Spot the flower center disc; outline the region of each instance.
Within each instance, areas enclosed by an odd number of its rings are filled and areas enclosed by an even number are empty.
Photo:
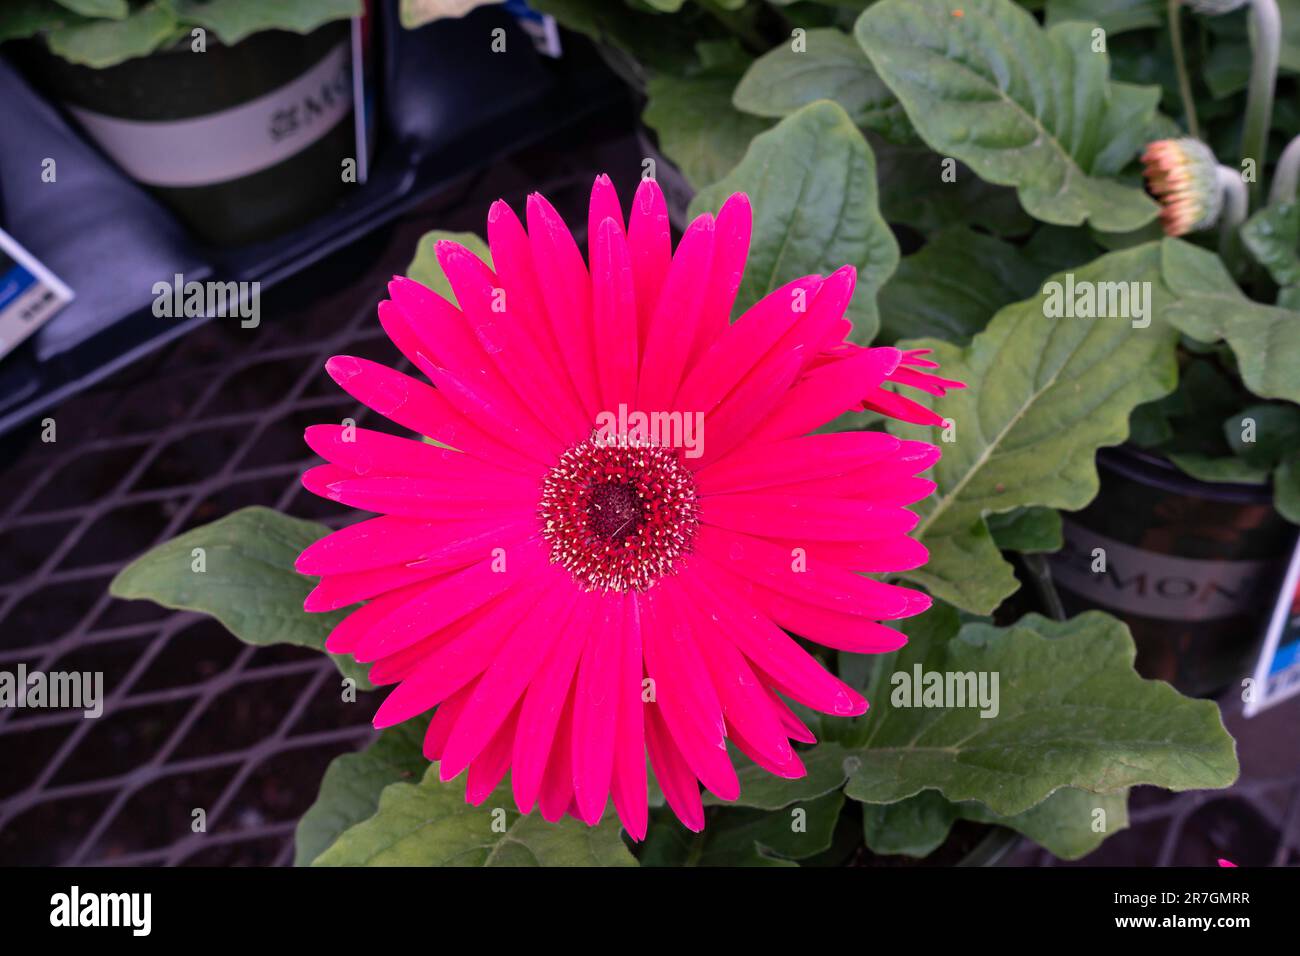
[[[661,577],[673,571],[676,560],[690,550],[697,525],[697,494],[692,474],[681,462],[678,450],[657,445],[605,440],[594,436],[568,449],[544,479],[539,511],[552,562],[564,566],[586,590],[645,590]]]

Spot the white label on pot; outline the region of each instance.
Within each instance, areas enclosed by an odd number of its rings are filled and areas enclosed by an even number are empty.
[[[239,179],[283,162],[324,136],[343,118],[352,105],[350,54],[347,41],[339,44],[310,69],[286,85],[240,105],[193,118],[158,121],[137,121],[113,117],[70,105],[69,110],[104,151],[138,182],[161,187],[198,187]]]
[[[8,234],[0,230],[0,358],[6,355],[51,318],[75,297],[72,290]]]
[[[1239,614],[1256,600],[1260,576],[1276,569],[1275,563],[1258,560],[1227,561],[1190,559],[1138,548],[1086,529],[1070,520],[1063,520],[1065,548],[1049,558],[1054,581],[1060,586],[1103,607],[1159,619],[1187,621],[1212,620]]]

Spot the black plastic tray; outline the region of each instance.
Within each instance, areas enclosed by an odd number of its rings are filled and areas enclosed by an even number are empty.
[[[630,96],[584,39],[565,33],[565,55],[557,61],[537,55],[523,31],[502,11],[484,7],[461,19],[441,21],[415,31],[402,31],[388,5],[379,5],[376,79],[378,83],[377,143],[368,181],[340,204],[301,229],[266,242],[237,248],[213,248],[194,240],[167,211],[81,138],[59,111],[33,90],[11,64],[0,58],[0,95],[5,121],[0,124],[0,224],[75,290],[78,299],[0,363],[0,435],[11,431],[52,406],[188,332],[209,318],[156,318],[152,312],[152,284],[180,272],[188,280],[259,281],[262,294],[324,258],[357,242],[407,209],[493,161],[602,110],[620,107]],[[40,183],[41,160],[58,156],[58,184]],[[491,53],[489,39],[496,26],[508,31],[507,53]]]

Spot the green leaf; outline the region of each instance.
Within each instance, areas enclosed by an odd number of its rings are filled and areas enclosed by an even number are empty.
[[[1045,225],[1041,225],[1020,249],[1024,257],[1037,265],[1047,274],[1064,271],[1088,263],[1107,250],[1100,248],[1087,229]]]
[[[422,743],[430,719],[427,714],[383,730],[366,750],[337,757],[326,770],[317,799],[300,820],[295,835],[295,866],[308,866],[336,841],[347,829],[372,817],[377,811],[382,790],[392,783],[420,780],[430,762],[422,754]]]
[[[1160,280],[1158,243],[1106,255],[1066,275],[1053,276],[1062,294],[1071,280],[1079,290],[1083,283],[1149,282],[1148,327],[1137,329],[1129,318],[1050,318],[1045,315],[1047,293],[1004,308],[965,349],[935,339],[904,343],[908,347],[932,348],[945,376],[966,383],[966,388],[926,401],[940,415],[955,424],[955,441],[943,441],[942,429],[890,421],[891,433],[937,443],[945,452],[931,474],[938,486],[934,494],[916,507],[922,517],[916,533],[932,552],[928,565],[903,575],[957,606],[978,613],[989,613],[1018,586],[1009,564],[1002,560],[985,523],[985,515],[1031,506],[1076,510],[1095,497],[1099,481],[1094,460],[1096,449],[1124,441],[1133,408],[1173,390],[1176,380],[1173,331],[1150,318],[1169,302]],[[1049,281],[1044,293],[1057,291]]]
[[[148,55],[174,39],[178,34],[178,23],[169,4],[157,0],[135,10],[123,20],[99,20],[52,30],[47,36],[50,50],[69,61],[96,68],[104,68],[132,58]]]
[[[1187,452],[1166,452],[1166,457],[1183,472],[1199,480],[1214,483],[1263,484],[1268,481],[1268,470],[1250,464],[1244,460],[1235,456],[1216,456]]]
[[[736,801],[722,801],[706,791],[703,799],[705,806],[742,807],[773,811],[796,804],[818,799],[841,787],[845,778],[843,768],[831,762],[813,762],[807,766],[807,775],[796,779],[781,778],[759,767],[742,754],[732,750],[732,757],[740,784],[740,795]]]
[[[1279,69],[1292,73],[1300,73],[1300,0],[1276,0],[1282,22],[1279,56]]]
[[[1030,231],[1034,223],[1021,207],[1012,189],[987,183],[961,165],[945,169],[946,160],[926,147],[905,147],[888,143],[875,133],[867,137],[876,156],[879,173],[881,211],[888,222],[906,225],[928,236],[962,223],[973,224],[998,236],[1020,236]]]
[[[1161,89],[1157,86],[1143,86],[1113,81],[1110,85],[1109,106],[1105,114],[1099,137],[1105,145],[1098,153],[1091,170],[1094,176],[1114,176],[1125,168],[1151,140],[1162,137],[1152,130],[1161,120],[1156,113],[1161,97]],[[1148,227],[1159,233],[1157,224],[1149,222]]]
[[[882,0],[868,8],[857,22],[856,35],[876,70],[899,98],[918,133],[937,152],[960,159],[987,181],[1016,187],[1024,209],[1039,220],[1071,226],[1087,222],[1106,232],[1129,232],[1154,219],[1158,208],[1141,190],[1096,175],[1099,163],[1107,171],[1120,162],[1119,150],[1104,135],[1115,132],[1116,121],[1108,119],[1112,96],[1106,54],[1093,52],[1090,26],[1065,22],[1045,32],[1028,12],[1008,0],[973,0],[962,4],[964,15],[955,17],[949,0]]]
[[[695,64],[694,45],[700,37],[685,15],[666,17],[658,13],[635,10],[624,4],[598,0],[529,0],[529,6],[537,12],[552,15],[565,27],[583,33],[597,43],[613,47],[631,59],[628,66],[638,74],[633,80],[643,82],[641,72],[646,68],[655,71],[681,73]]]
[[[1255,404],[1229,417],[1223,424],[1224,435],[1233,453],[1250,464],[1267,470],[1279,463],[1290,451],[1300,446],[1300,407],[1278,403]]]
[[[1128,827],[1128,790],[1099,794],[1064,786],[1050,795],[1043,802],[1024,812],[1008,816],[995,815],[980,803],[968,802],[958,805],[963,819],[1005,826],[1023,834],[1058,857],[1067,860],[1079,859],[1096,849],[1106,838]],[[1104,829],[1093,829],[1103,823]],[[1100,810],[1105,816],[1096,816]]]
[[[615,815],[608,813],[597,828],[568,817],[557,823],[547,823],[536,813],[524,816],[515,810],[508,779],[495,789],[481,806],[472,806],[465,801],[463,778],[443,783],[438,779],[439,769],[437,763],[430,765],[420,783],[395,783],[383,789],[375,815],[345,831],[337,841],[314,861],[316,866],[636,866],[636,860],[623,844]]]
[[[888,344],[903,338],[931,336],[956,344],[966,344],[1001,307],[1035,293],[1045,272],[1026,259],[1020,249],[993,237],[977,233],[962,225],[941,232],[914,254],[906,256],[880,293],[881,343]]]
[[[1231,15],[1202,19],[1203,23],[1216,35],[1213,46],[1203,68],[1203,76],[1213,96],[1221,99],[1246,89],[1249,82],[1252,53],[1246,30],[1246,10],[1240,10]],[[1300,73],[1300,0],[1276,0],[1282,25],[1279,49],[1279,69],[1285,72]]]
[[[690,215],[717,210],[728,195],[739,190],[748,193],[754,212],[753,236],[746,270],[735,305],[738,314],[777,286],[809,273],[827,274],[847,263],[858,267],[858,284],[848,312],[854,324],[853,341],[870,342],[878,328],[876,292],[898,265],[898,245],[878,210],[875,162],[869,145],[841,107],[829,101],[818,101],[794,113],[754,139],[740,164],[721,181],[700,192],[691,203]]]
[[[488,266],[493,265],[488,245],[476,234],[469,232],[454,232],[434,230],[424,233],[418,240],[414,256],[406,269],[405,275],[430,289],[453,303],[458,303],[451,285],[438,261],[436,254],[437,243],[444,240],[458,243],[473,253]]]
[[[921,538],[931,553],[925,566],[905,573],[903,577],[924,588],[931,594],[971,612],[991,614],[1002,601],[1020,588],[1011,564],[1002,558],[999,547],[984,519],[976,519],[965,526],[950,520],[928,531]]]
[[[1063,546],[1063,536],[1060,512],[1053,509],[1040,507],[1027,507],[1004,513],[989,515],[986,520],[990,531],[998,548],[1026,553],[1048,553],[1060,550]]]
[[[911,797],[890,804],[862,804],[864,840],[873,853],[880,855],[903,855],[919,858],[928,856],[946,841],[952,825],[959,817],[957,805],[947,800],[936,790],[926,789]]]
[[[953,637],[957,617],[941,605],[908,624],[909,643],[884,661],[868,695],[873,707],[860,721],[860,737],[841,752],[857,760],[845,788],[848,796],[867,803],[893,803],[932,788],[952,802],[977,801],[1001,817],[1025,813],[1063,786],[1099,793],[1117,793],[1130,786],[1148,784],[1175,790],[1229,787],[1238,771],[1234,744],[1213,701],[1185,699],[1165,682],[1144,680],[1133,670],[1134,646],[1125,624],[1100,612],[1088,612],[1061,624],[1032,614],[1007,629],[971,622]],[[918,668],[922,674],[988,674],[988,690],[997,674],[997,715],[985,719],[979,706],[920,706],[904,697],[904,678],[913,683]]]
[[[1295,451],[1274,470],[1273,478],[1275,507],[1286,519],[1294,524],[1300,524],[1300,451]]]
[[[724,63],[687,76],[661,72],[651,77],[647,89],[648,102],[642,116],[643,121],[657,132],[660,148],[674,163],[694,188],[699,189],[720,179],[740,162],[754,137],[768,128],[769,122],[737,110],[732,103],[732,92],[749,59],[745,58],[738,64]]]
[[[711,813],[704,831],[698,834],[691,833],[674,820],[666,820],[650,828],[641,858],[642,866],[691,866],[714,867],[749,866],[796,866],[796,861],[816,855],[829,848],[844,800],[844,794],[838,789],[811,800],[769,812],[743,808],[722,809]]]
[[[303,603],[313,586],[313,580],[294,571],[294,561],[307,546],[330,532],[323,525],[286,516],[267,508],[249,506],[214,522],[188,531],[142,555],[119,572],[109,586],[110,595],[125,600],[146,599],[167,608],[200,612],[214,617],[237,638],[253,646],[294,645],[323,651],[327,635],[349,611],[320,614],[304,612]],[[369,689],[364,667],[345,657],[330,655],[345,676],[355,679],[359,689]],[[205,571],[193,570],[198,559],[194,549],[201,549]]]
[[[829,99],[839,103],[856,125],[877,131],[891,141],[904,143],[917,141],[899,101],[876,74],[857,42],[844,31],[833,28],[807,30],[803,38],[804,46],[796,51],[793,41],[783,43],[754,61],[735,88],[733,102],[739,110],[761,117],[781,118],[816,100]]]
[[[400,0],[399,11],[400,23],[404,29],[415,29],[437,20],[449,18],[458,18],[478,7],[505,2],[503,0]]]
[[[1239,414],[1244,407],[1257,401],[1229,371],[1234,361],[1231,351],[1225,344],[1209,347],[1205,355],[1190,354],[1180,363],[1179,382],[1174,392],[1151,405],[1166,420],[1169,434],[1158,449],[1162,454],[1192,455],[1213,458],[1230,456],[1231,450],[1224,436],[1223,422],[1231,416]],[[1184,340],[1180,345],[1206,348],[1189,340]]]
[[[1081,21],[1098,24],[1109,34],[1118,34],[1133,30],[1161,26],[1167,6],[1162,0],[1047,0],[1045,7],[1047,24],[1051,26],[1068,21]]]
[[[364,7],[362,0],[281,0],[275,3],[267,3],[260,0],[174,0],[177,16],[188,25],[199,26],[212,31],[223,44],[232,45],[253,34],[270,30],[283,30],[303,34],[309,33],[325,23],[362,15]]]
[[[1300,285],[1300,202],[1274,203],[1256,212],[1240,229],[1240,237],[1256,261],[1265,267],[1275,282],[1283,287]]]
[[[92,18],[124,19],[130,12],[127,0],[55,0],[59,5],[81,16]]]
[[[1300,401],[1300,323],[1295,312],[1254,302],[1242,293],[1216,255],[1181,240],[1167,239],[1162,243],[1162,270],[1165,281],[1178,300],[1165,310],[1162,318],[1197,341],[1211,343],[1225,339],[1237,359],[1243,381],[1256,396]]]
[[[0,7],[0,42],[31,37],[39,33],[90,22],[52,0],[6,0]]]
[[[1130,416],[1130,443],[1142,448],[1153,448],[1168,442],[1174,435],[1173,427],[1169,415],[1164,408],[1162,400],[1138,406]]]
[[[977,802],[951,803],[935,790],[926,790],[896,803],[883,805],[863,804],[864,836],[869,849],[878,854],[925,857],[946,841],[951,825],[959,819],[1008,827],[1028,837],[1060,858],[1074,860],[1093,852],[1108,836],[1128,827],[1127,789],[1111,794],[1094,794],[1074,788],[1063,787],[1050,795],[1040,804],[1019,814],[1001,817]],[[1093,824],[1104,819],[1104,830],[1096,831]],[[1104,810],[1104,818],[1095,817],[1095,810]]]

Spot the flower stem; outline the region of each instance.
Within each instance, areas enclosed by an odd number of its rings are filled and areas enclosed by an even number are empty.
[[[1300,180],[1300,136],[1296,136],[1284,149],[1275,168],[1270,195],[1270,204],[1295,202],[1298,180]]]
[[[1250,19],[1252,50],[1252,67],[1241,144],[1242,160],[1253,159],[1257,170],[1262,169],[1265,159],[1280,52],[1281,22],[1276,0],[1252,0]],[[1259,175],[1251,192],[1257,192]]]
[[[1248,208],[1248,195],[1247,188],[1239,172],[1221,164],[1217,169],[1217,178],[1219,186],[1224,192],[1224,204],[1220,220],[1219,252],[1232,274],[1236,275],[1240,257],[1240,249],[1237,233],[1239,227],[1245,220]]]
[[[1048,616],[1057,621],[1065,621],[1067,616],[1058,592],[1055,587],[1047,560],[1040,553],[1021,554],[1022,562],[1041,601]]]
[[[700,6],[740,41],[743,46],[756,56],[768,51],[770,45],[752,23],[748,22],[741,12],[722,8],[709,0],[699,0]]]
[[[1169,0],[1168,7],[1172,49],[1180,94],[1190,137],[1200,139],[1194,99],[1192,93],[1183,42],[1181,19],[1181,10],[1182,0]]]

